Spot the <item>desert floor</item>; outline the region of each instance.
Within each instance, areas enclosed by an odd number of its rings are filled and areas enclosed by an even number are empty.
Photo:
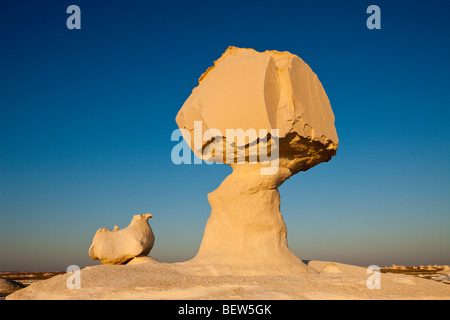
[[[20,289],[8,295],[6,300],[21,299],[183,299],[223,299],[227,300],[254,299],[262,300],[269,299],[426,299],[450,299],[450,276],[448,270],[420,270],[408,268],[402,270],[383,268],[380,274],[380,289],[369,289],[366,282],[370,276],[366,268],[324,261],[309,261],[308,265],[317,270],[318,274],[279,275],[267,276],[231,276],[195,275],[188,269],[177,264],[161,263],[149,257],[134,258],[128,265],[101,265],[86,267],[80,271],[80,289],[67,289],[67,281],[71,274],[46,273],[35,277],[48,278],[47,280],[33,281],[28,279],[30,282],[26,288]]]

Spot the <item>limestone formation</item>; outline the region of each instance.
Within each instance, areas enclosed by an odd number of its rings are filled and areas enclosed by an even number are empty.
[[[147,220],[153,216],[150,214],[143,214],[139,215],[134,215],[130,225],[124,229],[120,230],[116,225],[112,231],[105,228],[99,228],[93,239],[92,244],[89,250],[89,256],[94,260],[99,260],[104,264],[122,264],[135,257],[140,256],[147,256],[151,250],[154,244],[155,236]]]
[[[199,86],[195,88],[178,113],[176,121],[185,139],[197,156],[203,160],[229,164],[234,170],[216,190],[207,196],[212,209],[198,254],[189,263],[217,274],[274,274],[315,272],[292,253],[287,244],[287,230],[281,214],[278,187],[293,175],[301,171],[305,171],[322,162],[328,162],[335,154],[339,143],[334,124],[334,116],[327,96],[317,76],[305,62],[297,56],[288,52],[268,51],[260,53],[254,50],[231,47],[199,78]]]
[[[4,279],[0,278],[0,292],[11,292],[24,288],[25,286],[19,282],[12,280],[8,279]]]

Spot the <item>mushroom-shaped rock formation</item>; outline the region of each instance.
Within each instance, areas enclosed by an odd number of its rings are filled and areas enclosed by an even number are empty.
[[[317,76],[301,58],[288,52],[268,51],[260,53],[252,49],[230,48],[199,78],[199,86],[195,88],[178,113],[176,120],[186,141],[197,156],[203,160],[229,164],[234,170],[208,198],[212,209],[200,248],[194,259],[185,262],[203,271],[208,270],[216,274],[274,274],[315,272],[292,253],[287,244],[287,230],[280,211],[280,196],[277,188],[291,176],[301,171],[305,171],[322,162],[329,161],[335,154],[339,143],[334,124],[334,115],[326,94]]]
[[[93,239],[89,252],[90,259],[99,260],[104,264],[122,264],[135,257],[140,256],[147,256],[150,252],[154,244],[155,237],[151,228],[148,222],[148,218],[152,218],[152,214],[142,214],[140,215],[134,215],[130,225],[124,229],[119,230],[118,226],[114,226],[114,230],[109,230],[105,228],[98,229]]]

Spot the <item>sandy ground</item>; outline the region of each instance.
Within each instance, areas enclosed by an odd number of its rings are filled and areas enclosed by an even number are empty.
[[[227,300],[252,299],[369,299],[450,299],[450,285],[409,275],[386,273],[380,273],[381,289],[368,289],[367,284],[368,275],[366,268],[322,261],[311,261],[307,264],[320,272],[314,275],[308,274],[268,276],[204,276],[191,274],[188,269],[176,264],[159,263],[149,257],[138,258],[126,265],[103,265],[87,267],[80,271],[81,289],[67,289],[68,274],[57,275],[47,280],[36,282],[7,296],[7,300],[20,299],[184,299],[223,299]]]

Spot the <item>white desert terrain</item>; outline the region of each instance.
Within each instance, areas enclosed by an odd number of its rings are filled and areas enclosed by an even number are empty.
[[[450,299],[450,285],[409,275],[380,273],[380,289],[368,289],[367,280],[371,275],[366,272],[367,268],[323,261],[310,261],[307,265],[316,270],[317,274],[299,274],[252,276],[229,276],[197,275],[195,270],[190,270],[184,263],[161,263],[149,257],[137,257],[126,265],[103,265],[86,267],[80,272],[81,285],[80,289],[67,289],[67,280],[71,274],[57,275],[47,280],[34,283],[7,296],[7,300],[22,299],[156,299],[180,299],[184,300],[195,299],[251,300],[304,299],[322,300],[339,299],[376,299],[380,300],[395,299]]]

